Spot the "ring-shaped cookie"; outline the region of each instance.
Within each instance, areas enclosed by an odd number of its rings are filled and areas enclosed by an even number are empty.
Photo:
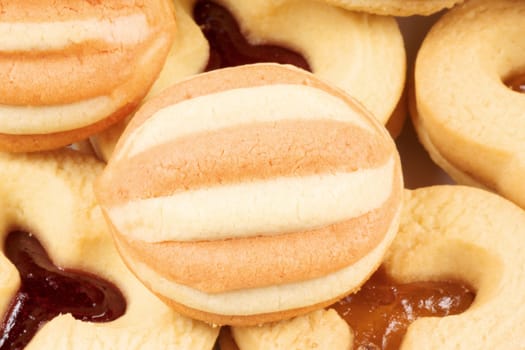
[[[434,160],[458,182],[488,188],[505,196],[525,208],[525,119],[525,96],[507,87],[503,81],[523,72],[525,49],[525,25],[522,20],[522,15],[525,10],[525,3],[511,0],[473,0],[455,8],[441,18],[433,27],[424,41],[417,58],[415,70],[415,95],[411,107],[414,124],[421,141]]]
[[[285,1],[276,9],[266,1],[217,0],[217,3],[228,9],[238,21],[242,32],[252,45],[271,44],[291,49],[301,54],[309,64],[313,73],[318,77],[342,89],[359,101],[383,124],[389,123],[389,128],[393,134],[398,134],[404,121],[404,103],[400,102],[405,80],[405,54],[402,36],[395,20],[391,18],[347,11],[316,1]],[[148,97],[153,96],[179,80],[204,70],[208,61],[209,45],[192,16],[195,0],[175,0],[178,29],[174,43],[164,68]],[[97,136],[94,140],[95,146],[103,159],[108,159],[124,127],[122,125]]]
[[[525,272],[522,268],[525,264],[525,212],[509,201],[497,195],[477,188],[462,186],[433,186],[405,192],[405,199],[400,229],[384,260],[383,264],[388,274],[401,283],[453,280],[467,282],[476,292],[476,297],[470,307],[463,313],[444,317],[427,317],[419,318],[409,325],[400,349],[494,349],[498,348],[521,349],[525,347],[523,332],[525,321]],[[296,340],[295,336],[304,336],[307,340],[312,335],[344,338],[344,331],[326,331],[324,323],[317,324],[313,330],[309,329],[315,322],[296,321],[283,321],[282,325],[257,327],[233,327],[232,332],[241,350],[278,348],[282,344],[287,344],[287,348],[293,348],[304,339]],[[309,317],[313,320],[319,319],[318,315]],[[330,323],[336,325],[337,321],[332,318]],[[323,341],[333,344],[329,338]]]
[[[382,15],[397,16],[430,15],[444,9],[450,8],[459,3],[463,2],[465,0],[376,0],[372,1],[368,0],[324,0],[330,3],[345,8],[349,10],[360,11]]]
[[[384,264],[389,274],[400,281],[437,280],[449,279],[463,281],[471,286],[477,292],[471,307],[461,314],[443,318],[420,318],[408,327],[401,349],[491,349],[501,347],[517,349],[525,347],[525,342],[522,336],[525,322],[525,291],[522,287],[525,283],[525,271],[521,268],[525,263],[524,245],[525,231],[525,212],[504,198],[481,189],[461,186],[436,186],[406,192],[403,213],[399,232],[385,259]]]
[[[175,25],[172,6],[169,0],[151,0],[141,4],[119,0],[99,2],[74,0],[70,1],[55,1],[23,2],[10,0],[2,2],[0,16],[0,54],[0,150],[17,152],[36,151],[57,148],[78,141],[98,132],[128,115],[139,103],[155,80],[163,65],[174,35]]]
[[[25,349],[165,349],[169,348],[210,350],[213,346],[218,331],[198,322],[181,316],[166,306],[139,283],[125,267],[115,249],[103,218],[92,191],[92,182],[104,166],[92,157],[66,150],[59,152],[34,154],[30,155],[0,153],[0,201],[0,245],[3,249],[6,235],[13,230],[23,230],[34,234],[44,247],[55,265],[93,274],[113,283],[123,294],[127,304],[125,313],[114,321],[103,323],[84,322],[73,318],[70,314],[63,314],[42,325]],[[0,256],[0,319],[4,318],[10,303],[20,284],[18,271],[2,252]]]

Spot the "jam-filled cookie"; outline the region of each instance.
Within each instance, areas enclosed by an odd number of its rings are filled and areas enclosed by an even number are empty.
[[[119,349],[123,350],[136,349],[212,349],[218,330],[179,315],[151,294],[126,268],[115,249],[100,209],[95,201],[92,188],[93,181],[103,168],[100,162],[74,151],[64,150],[59,152],[27,155],[0,153],[0,259],[0,349]]]
[[[387,350],[402,349],[521,349],[525,347],[523,336],[525,320],[525,269],[525,212],[508,200],[487,191],[465,186],[433,186],[405,192],[404,205],[399,232],[387,253],[381,269],[356,293],[331,306],[351,325],[353,348],[342,342],[339,347],[324,347],[338,350],[370,348]],[[310,319],[285,321],[280,324],[260,327],[232,327],[232,334],[240,350],[302,348],[295,346],[322,333],[326,322],[315,321],[320,318],[310,315]],[[344,332],[338,330],[328,335],[348,340]],[[317,344],[326,344],[331,339],[319,339]],[[236,349],[224,346],[221,350]],[[393,281],[385,281],[385,275]]]
[[[525,208],[525,121],[523,117],[525,108],[524,84],[525,26],[521,15],[525,8],[525,2],[508,0],[472,0],[454,9],[442,17],[431,30],[424,41],[417,58],[415,70],[415,95],[412,102],[412,115],[419,138],[435,162],[460,183],[479,186],[495,191]]]
[[[461,3],[465,0],[372,0],[324,0],[333,4],[350,10],[361,11],[383,15],[398,16],[429,15],[444,9],[450,8],[457,4]]]
[[[325,83],[306,71],[289,66],[273,64],[257,64],[224,69],[202,74],[179,83],[142,106],[127,128],[96,187],[96,193],[111,226],[119,249],[125,261],[146,285],[178,310],[193,317],[217,324],[254,324],[294,316],[326,305],[358,287],[377,266],[396,232],[402,197],[402,179],[397,151],[386,129],[349,96]]]
[[[81,140],[106,128],[129,114],[139,103],[155,80],[163,65],[174,35],[175,23],[172,4],[169,0],[150,0],[143,2],[123,0],[92,1],[72,0],[18,1],[10,0],[1,2],[0,22],[0,150],[17,152],[36,151],[57,148]]]
[[[194,74],[223,67],[260,62],[271,62],[291,64],[311,71],[317,76],[344,90],[357,99],[379,120],[395,135],[399,133],[405,117],[404,100],[400,102],[405,80],[405,56],[403,40],[395,19],[352,12],[316,1],[283,1],[279,8],[274,8],[269,1],[210,0],[175,0],[178,30],[174,44],[164,68],[149,96],[153,96],[175,82]],[[102,158],[108,160],[125,125],[120,125],[94,138],[94,143]]]

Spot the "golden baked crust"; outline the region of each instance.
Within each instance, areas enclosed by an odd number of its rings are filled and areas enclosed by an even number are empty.
[[[501,1],[487,0],[479,0],[468,2],[455,8],[440,19],[428,34],[418,54],[415,70],[415,94],[412,104],[414,125],[421,141],[434,160],[458,182],[466,184],[473,184],[491,189],[510,199],[525,208],[525,182],[521,181],[525,173],[525,155],[523,145],[525,123],[522,116],[525,103],[523,95],[511,90],[502,81],[521,72],[523,65],[521,58],[525,52],[522,46],[515,44],[521,41],[525,32],[525,27],[520,20],[520,15],[525,9],[524,2],[508,0]]]
[[[56,349],[60,350],[81,349],[163,349],[170,348],[211,350],[217,336],[218,330],[179,315],[159,300],[140,283],[133,276],[122,262],[115,248],[99,207],[96,203],[92,188],[93,181],[103,169],[103,164],[92,157],[68,150],[46,153],[37,153],[29,155],[0,153],[0,238],[2,242],[10,231],[17,229],[29,231],[36,236],[45,248],[53,262],[58,266],[94,274],[115,284],[123,294],[127,304],[125,313],[114,321],[103,323],[84,322],[73,318],[70,314],[63,314],[42,325],[36,335],[25,349]],[[20,283],[19,273],[1,251],[0,256],[0,315],[4,315]]]

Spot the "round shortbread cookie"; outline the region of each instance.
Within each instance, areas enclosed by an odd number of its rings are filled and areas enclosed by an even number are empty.
[[[214,323],[252,324],[293,316],[327,304],[357,287],[374,270],[395,234],[401,202],[402,180],[398,155],[389,133],[354,100],[303,70],[276,64],[260,64],[213,71],[177,84],[143,106],[127,128],[96,188],[98,198],[112,227],[119,248],[125,261],[146,285],[187,314]]]
[[[381,123],[386,124],[393,135],[397,135],[400,131],[406,114],[405,100],[401,98],[405,80],[405,53],[403,40],[396,21],[392,18],[348,11],[316,1],[284,1],[275,9],[269,1],[259,1],[219,0],[218,4],[228,9],[237,20],[241,30],[248,42],[254,45],[274,44],[294,50],[303,56],[316,76],[344,90],[362,103]],[[174,43],[163,70],[147,98],[154,96],[177,81],[204,71],[208,62],[210,48],[209,44],[192,15],[195,4],[204,3],[204,1],[187,0],[176,0],[175,4],[178,29]],[[92,140],[102,159],[108,160],[125,126],[121,123],[96,136]]]
[[[411,105],[413,121],[421,141],[435,162],[460,183],[479,186],[492,190],[510,199],[525,208],[525,183],[522,179],[525,174],[525,120],[522,115],[525,108],[525,95],[506,87],[505,81],[523,72],[523,56],[525,52],[525,27],[520,18],[525,9],[525,2],[510,0],[473,0],[457,7],[442,17],[429,32],[418,54],[415,71],[415,94]]]
[[[103,165],[92,157],[68,150],[58,152],[33,154],[29,155],[0,153],[0,233],[1,245],[4,250],[6,236],[14,230],[21,230],[31,233],[41,242],[54,264],[61,267],[91,274],[113,283],[123,295],[127,305],[124,314],[115,320],[104,323],[84,322],[75,318],[69,313],[62,314],[42,325],[25,349],[55,349],[59,350],[84,349],[112,349],[116,350],[145,349],[166,349],[171,348],[192,350],[196,349],[211,350],[217,336],[218,330],[180,315],[165,305],[142,285],[126,268],[115,249],[100,209],[96,203],[92,188],[93,179],[102,171]],[[0,255],[0,316],[4,319],[21,282],[19,272],[2,251]],[[5,326],[14,324],[1,322],[0,346],[10,348],[10,342],[4,336]]]
[[[86,138],[100,131],[128,115],[139,103],[161,70],[174,36],[175,24],[171,2],[167,0],[154,0],[139,2],[123,0],[95,1],[82,1],[78,0],[25,2],[10,0],[2,2],[0,14],[0,114],[0,150],[16,152],[35,151],[57,148]]]

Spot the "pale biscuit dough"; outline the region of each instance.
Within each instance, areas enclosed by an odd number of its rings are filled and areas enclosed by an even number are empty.
[[[64,150],[59,152],[28,155],[13,155],[0,153],[0,200],[0,237],[2,241],[10,230],[21,229],[34,233],[44,246],[56,265],[92,273],[114,283],[121,290],[127,302],[126,314],[115,320],[107,323],[92,323],[76,320],[69,314],[58,316],[44,325],[37,333],[26,349],[145,349],[212,349],[218,330],[179,315],[155,297],[134,278],[121,261],[114,247],[103,218],[92,192],[92,183],[104,166],[92,157],[74,151]],[[17,270],[6,258],[4,254],[0,254],[0,315],[4,314],[20,282]]]
[[[477,293],[473,303],[464,313],[442,318],[420,318],[409,326],[400,349],[494,349],[498,348],[515,349],[525,348],[523,329],[525,322],[525,292],[523,288],[525,284],[525,212],[509,201],[489,192],[471,187],[457,186],[433,186],[405,192],[405,200],[399,231],[384,260],[384,266],[390,275],[401,282],[456,280],[468,284]],[[250,327],[233,327],[232,332],[241,350],[254,349],[280,349],[281,344],[286,343],[286,349],[302,349],[303,337],[308,338],[308,333],[321,334],[323,325],[312,323],[307,335],[302,334],[305,320],[281,321],[277,326],[269,325]],[[339,330],[322,335],[329,341],[340,334]],[[324,349],[348,349],[344,347],[320,347]]]
[[[379,120],[385,125],[390,119],[393,134],[398,134],[405,114],[395,112],[398,107],[402,109],[404,103],[400,101],[405,79],[405,55],[402,36],[394,19],[346,11],[315,1],[284,1],[278,5],[267,1],[253,1],[221,0],[217,2],[230,10],[238,20],[241,28],[251,44],[275,44],[290,48],[302,54],[309,63],[315,75],[341,88],[358,100]],[[170,85],[186,77],[199,73],[205,68],[208,57],[208,43],[191,17],[194,1],[190,0],[175,1],[177,21],[182,26],[178,28],[175,44],[171,51],[163,71],[148,97],[154,96]],[[124,126],[119,125],[93,138],[93,142],[102,158],[108,160]],[[388,56],[388,64],[383,60]]]
[[[346,322],[333,310],[330,309],[328,310],[318,310],[294,319],[260,327],[250,327],[244,328],[232,327],[232,335],[236,343],[240,350],[325,350],[352,350],[353,335]]]
[[[8,38],[2,42],[0,62],[0,149],[13,152],[35,151],[56,148],[81,140],[105,128],[130,113],[147,92],[163,65],[174,35],[175,23],[170,0],[158,0],[132,5],[121,0],[112,0],[101,3],[82,4],[78,2],[54,5],[59,13],[54,18],[49,12],[55,11],[34,9],[34,5],[16,5],[20,2],[8,1],[2,4],[0,32]],[[37,18],[28,10],[37,11],[43,18]],[[72,12],[77,12],[77,17],[72,16]],[[61,9],[64,15],[60,16]]]
[[[429,15],[437,12],[441,10],[450,8],[457,4],[461,3],[465,0],[324,0],[333,4],[350,10],[367,12],[381,15],[396,16]]]
[[[442,17],[435,25],[427,36],[417,57],[415,73],[415,97],[412,102],[412,117],[421,141],[434,160],[458,182],[488,188],[501,194],[525,208],[525,140],[523,111],[525,107],[525,96],[508,88],[502,81],[513,75],[523,72],[523,56],[525,52],[525,45],[521,45],[525,30],[521,15],[525,10],[525,3],[511,0],[473,0],[457,7]]]
[[[144,283],[182,312],[213,323],[253,324],[297,315],[326,304],[359,285],[375,267],[393,238],[400,206],[402,182],[398,155],[387,131],[353,99],[319,80],[314,75],[294,67],[275,64],[258,64],[225,69],[195,76],[176,85],[144,104],[126,130],[96,187],[96,191],[125,261]],[[302,99],[292,97],[298,92],[307,99],[325,101],[313,109],[318,115],[305,114]],[[193,107],[183,109],[165,122],[157,122],[180,104]],[[203,127],[192,119],[193,114],[214,121]],[[291,106],[278,102],[288,95]],[[278,148],[284,139],[291,142],[282,149]],[[171,132],[171,124],[181,126]],[[255,118],[249,116],[253,109]]]

